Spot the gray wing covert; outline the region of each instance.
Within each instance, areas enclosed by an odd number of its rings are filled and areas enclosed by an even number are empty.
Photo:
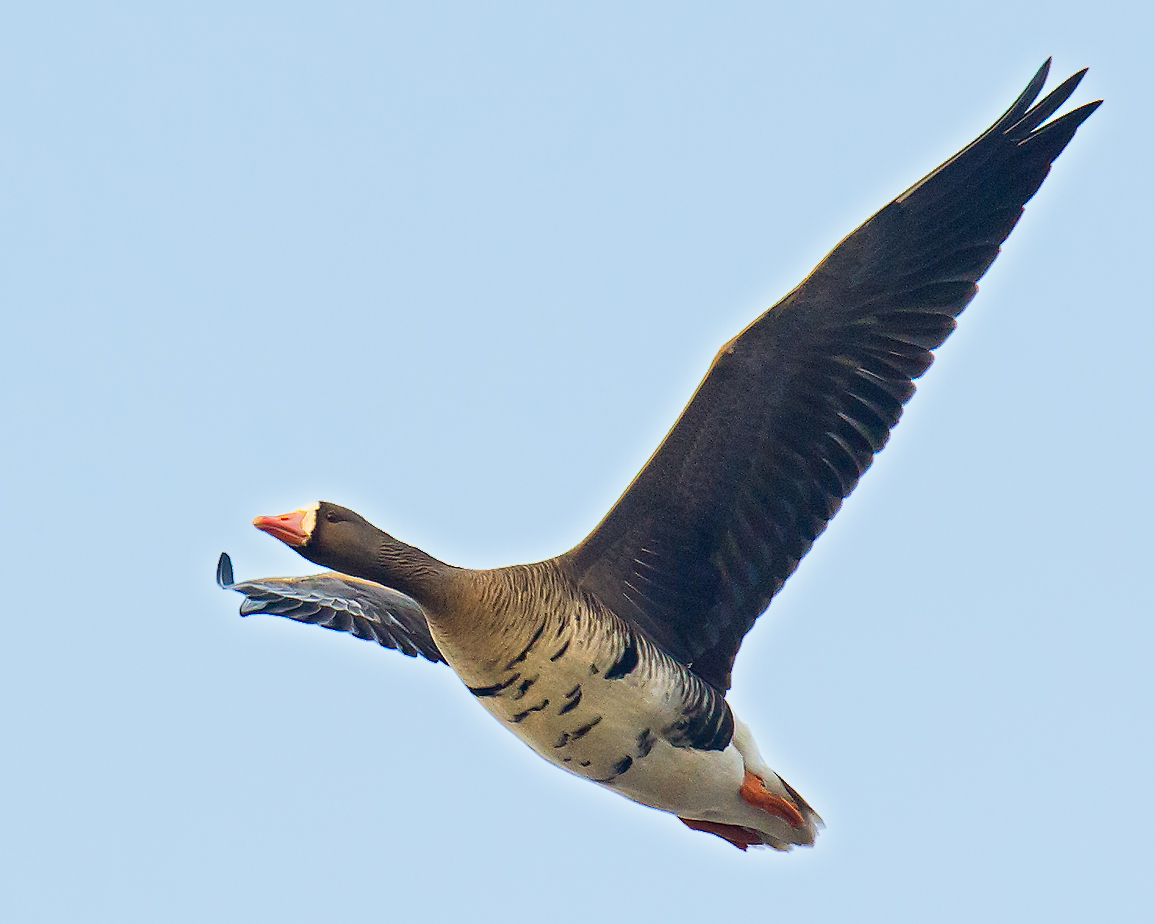
[[[231,558],[222,552],[217,567],[217,583],[223,589],[236,591],[244,595],[239,611],[242,616],[266,613],[349,633],[411,657],[419,655],[433,662],[444,662],[443,658],[431,636],[424,611],[418,603],[406,595],[374,583],[335,572],[295,577],[274,577],[234,583]]]

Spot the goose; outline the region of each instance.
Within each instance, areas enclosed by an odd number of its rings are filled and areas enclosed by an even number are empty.
[[[329,573],[234,583],[230,559],[222,554],[216,575],[220,586],[245,594],[241,614],[264,612],[338,629],[452,668],[480,704],[543,759],[637,802],[672,814],[693,829],[721,837],[738,848],[811,846],[823,821],[798,793],[766,764],[750,731],[725,700],[739,645],[886,442],[937,347],[943,343],[1054,161],[1101,100],[1053,118],[1086,73],[1080,70],[1036,104],[1051,66],[1049,58],[1004,115],[975,141],[892,201],[841,242],[802,283],[722,347],[688,406],[640,473],[592,533],[573,549],[547,561],[488,570],[457,568],[393,537],[345,507],[322,501],[280,516],[258,516],[253,523]]]

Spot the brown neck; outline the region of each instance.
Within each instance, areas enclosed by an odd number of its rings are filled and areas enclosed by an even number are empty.
[[[427,608],[436,608],[444,600],[451,572],[458,570],[417,548],[404,543],[385,533],[381,533],[377,549],[372,561],[357,575],[397,590],[413,598]]]

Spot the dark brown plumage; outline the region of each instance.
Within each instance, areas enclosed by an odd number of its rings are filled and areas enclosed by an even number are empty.
[[[933,349],[943,343],[1029,201],[1080,124],[1101,104],[1093,101],[1039,128],[1074,91],[1085,71],[1078,72],[1031,109],[1047,77],[1049,59],[1005,115],[977,140],[896,199],[847,237],[798,287],[722,348],[698,391],[656,453],[592,534],[558,561],[582,585],[718,689],[729,689],[732,665],[742,640],[884,445],[919,377],[931,365]]]

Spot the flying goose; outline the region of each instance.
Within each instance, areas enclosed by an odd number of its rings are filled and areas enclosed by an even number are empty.
[[[324,501],[282,516],[257,517],[253,524],[332,573],[233,584],[231,562],[222,554],[217,582],[247,596],[240,612],[270,612],[351,632],[402,652],[448,663],[483,707],[546,760],[640,803],[673,813],[690,827],[719,836],[737,847],[812,845],[822,819],[763,761],[751,732],[734,714],[725,697],[739,644],[881,449],[936,349],[945,339],[1057,156],[1100,103],[1089,103],[1048,122],[1086,73],[1077,73],[1035,105],[1051,63],[1047,61],[1007,112],[978,139],[894,200],[838,245],[800,285],[722,348],[690,403],[648,463],[594,531],[575,548],[546,562],[480,571],[453,567],[377,529],[353,511]]]

